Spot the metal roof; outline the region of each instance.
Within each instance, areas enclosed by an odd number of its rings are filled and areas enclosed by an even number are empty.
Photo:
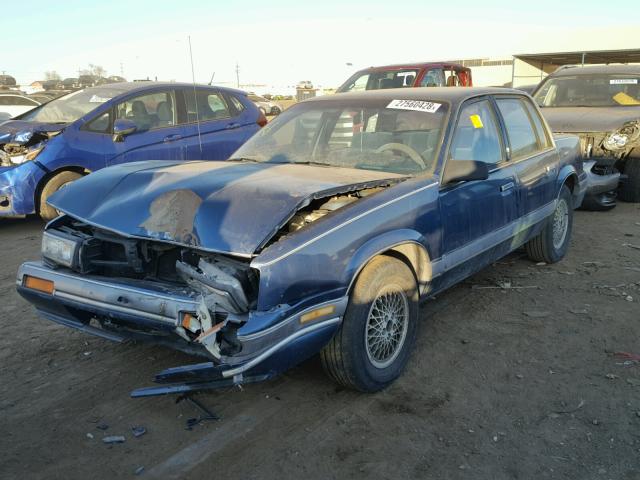
[[[561,67],[552,74],[554,77],[561,76],[589,75],[594,74],[633,74],[637,75],[640,74],[640,65],[629,65],[615,64],[613,65],[604,65],[586,66],[582,67],[578,65],[566,66]]]
[[[585,51],[561,52],[529,54],[518,54],[513,57],[536,67],[540,64],[563,65],[578,64],[576,65],[589,64],[631,63],[640,63],[640,49],[624,49],[622,50],[607,50]]]

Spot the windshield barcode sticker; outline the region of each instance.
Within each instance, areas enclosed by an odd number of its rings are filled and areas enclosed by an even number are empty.
[[[610,79],[610,83],[611,85],[630,84],[638,84],[638,79]]]
[[[406,100],[392,100],[387,106],[387,108],[394,109],[410,110],[415,111],[430,113],[435,113],[439,108],[442,104],[431,102],[426,101]]]
[[[94,94],[89,100],[89,103],[103,103],[109,100],[111,100],[111,98],[101,97],[98,95]]]

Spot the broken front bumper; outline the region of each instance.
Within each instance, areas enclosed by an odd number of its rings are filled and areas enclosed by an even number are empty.
[[[612,168],[598,170],[599,162],[596,160],[585,160],[583,166],[584,170],[587,175],[586,183],[587,187],[585,196],[584,205],[587,209],[596,209],[611,208],[615,206],[616,192],[621,179],[620,172]],[[603,174],[602,172],[609,172]]]
[[[10,217],[27,215],[35,212],[35,194],[38,183],[46,173],[36,161],[29,161],[14,167],[0,167],[0,217]]]
[[[240,350],[229,356],[221,355],[216,357],[195,339],[186,338],[181,323],[184,314],[197,311],[199,299],[194,293],[182,287],[147,281],[76,274],[68,269],[52,269],[40,262],[27,262],[20,267],[16,280],[18,292],[33,304],[44,318],[72,328],[115,341],[122,341],[127,339],[149,341],[210,358],[209,362],[173,369],[161,373],[155,380],[165,383],[169,381],[198,381],[227,380],[232,383],[243,383],[243,374],[262,379],[281,372],[316,353],[333,335],[346,309],[347,297],[302,308],[286,306],[267,312],[258,312],[262,324],[270,324],[268,328],[243,335],[242,326],[236,331]],[[177,392],[175,386],[152,394]],[[274,322],[265,322],[265,315],[274,317]],[[245,322],[251,322],[251,312]]]

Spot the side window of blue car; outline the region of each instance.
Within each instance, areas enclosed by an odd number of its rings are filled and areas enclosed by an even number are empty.
[[[517,160],[535,154],[540,148],[537,135],[531,120],[524,104],[520,99],[514,98],[497,98],[496,102],[504,121],[511,150],[511,160]]]
[[[83,129],[87,131],[106,134],[111,133],[111,112],[110,110],[100,115],[93,119],[88,122]]]
[[[136,125],[138,131],[143,131],[160,128],[170,127],[176,125],[176,117],[175,100],[173,91],[165,91],[146,94],[131,98],[117,105],[116,110],[116,119],[124,118],[133,121]]]
[[[461,110],[451,144],[449,159],[454,160],[471,160],[478,161],[493,165],[497,164],[504,160],[500,133],[496,116],[488,99],[466,104]]]
[[[231,116],[229,108],[224,98],[219,93],[206,90],[196,90],[195,95],[193,89],[188,89],[184,91],[186,105],[187,123],[193,123],[199,118],[200,121],[209,121],[227,118]]]

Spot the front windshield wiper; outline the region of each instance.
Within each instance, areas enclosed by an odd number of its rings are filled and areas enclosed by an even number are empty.
[[[260,161],[255,158],[249,157],[235,157],[233,158],[229,158],[228,161],[251,162],[257,163]]]
[[[293,161],[292,164],[298,164],[311,165],[327,167],[338,167],[335,165],[329,164],[329,163],[313,161]]]

